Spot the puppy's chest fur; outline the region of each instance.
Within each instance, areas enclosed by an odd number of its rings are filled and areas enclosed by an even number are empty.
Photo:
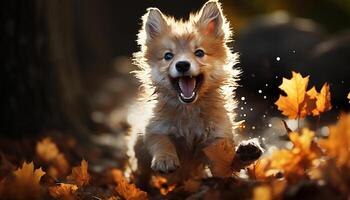
[[[207,108],[200,106],[196,106],[190,107],[182,106],[175,108],[166,108],[161,111],[158,116],[155,116],[147,128],[146,135],[149,130],[149,132],[169,135],[175,143],[176,147],[192,150],[203,148],[218,138],[227,138],[232,136],[232,126],[228,119],[224,109]],[[221,114],[212,114],[218,112]]]

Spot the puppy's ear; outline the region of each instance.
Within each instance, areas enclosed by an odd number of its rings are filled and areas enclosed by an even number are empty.
[[[198,15],[199,15],[198,24],[201,31],[206,35],[212,35],[220,37],[220,36],[224,36],[224,30],[223,26],[225,22],[225,19],[222,13],[222,11],[221,6],[219,2],[215,0],[211,0],[204,4],[204,5],[201,9]]]
[[[160,34],[166,29],[167,25],[166,20],[164,16],[160,10],[156,8],[149,8],[147,13],[146,14],[143,19],[144,27],[144,29],[146,33],[146,40],[148,41],[152,39]]]

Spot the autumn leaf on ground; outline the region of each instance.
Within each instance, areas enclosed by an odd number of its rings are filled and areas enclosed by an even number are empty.
[[[283,83],[278,87],[285,92],[287,96],[280,95],[279,99],[275,103],[280,111],[282,111],[282,114],[289,117],[291,119],[304,118],[308,114],[314,109],[316,100],[307,94],[307,87],[309,79],[309,76],[303,78],[300,73],[292,72],[292,78],[290,79],[283,78]]]
[[[47,171],[49,175],[55,178],[61,177],[67,175],[68,171],[70,167],[68,162],[65,157],[58,149],[56,144],[49,138],[44,138],[43,140],[37,143],[36,148],[36,153],[39,158],[45,163],[50,165],[49,169]]]
[[[90,176],[88,172],[88,162],[83,159],[81,162],[81,166],[73,167],[72,172],[72,174],[67,177],[67,179],[72,181],[79,186],[79,187],[88,185],[90,180]]]
[[[272,192],[270,187],[265,185],[261,186],[259,186],[255,188],[254,187],[253,196],[253,200],[271,200],[272,198],[272,194],[271,194]]]
[[[170,192],[175,189],[176,185],[177,184],[169,184],[166,178],[165,178],[161,176],[152,176],[151,181],[151,186],[158,188],[161,194],[164,195],[168,194]]]
[[[42,177],[45,173],[41,168],[37,169],[34,170],[34,166],[33,162],[29,163],[24,162],[21,168],[19,168],[14,172],[15,178],[11,184],[10,191],[11,189],[10,195],[15,198],[20,199],[24,198],[29,199],[34,199],[38,198],[41,194],[41,188],[40,181]]]
[[[284,177],[290,182],[295,182],[306,176],[306,171],[313,167],[314,161],[320,157],[322,152],[315,142],[314,139],[314,132],[307,129],[303,129],[301,133],[293,132],[288,135],[293,145],[292,149],[283,149],[273,152],[271,156],[261,160],[256,163],[254,168],[250,167],[251,172],[249,174],[259,180],[268,180],[272,177],[276,176],[277,173],[283,173]]]
[[[329,137],[326,139],[321,139],[319,142],[320,146],[324,149],[325,149],[327,155],[336,160],[336,163],[339,169],[348,168],[346,169],[350,170],[350,114],[346,115],[344,114],[340,116],[339,120],[336,125],[329,127]]]
[[[49,190],[49,194],[53,197],[57,199],[69,200],[73,200],[76,199],[76,192],[78,189],[77,185],[73,184],[69,184],[61,183],[59,185],[50,187]]]
[[[114,169],[110,172],[113,179],[117,185],[116,184],[115,190],[118,194],[119,195],[123,197],[124,199],[129,200],[144,200],[148,199],[147,194],[147,193],[137,188],[134,184],[130,184],[123,175],[123,172],[117,169]]]
[[[232,165],[233,160],[235,156],[235,150],[234,146],[233,141],[232,141],[228,139],[220,139],[213,144],[203,149],[204,152],[207,157],[210,161],[210,169],[213,175],[213,176],[222,177],[227,177],[231,176],[233,172]]]
[[[201,184],[202,183],[198,180],[193,179],[189,179],[185,181],[184,182],[184,190],[192,193],[197,191],[199,188]]]
[[[286,187],[286,181],[280,180],[275,180],[266,184],[255,187],[253,191],[253,200],[264,200],[279,199],[280,195],[282,194]]]

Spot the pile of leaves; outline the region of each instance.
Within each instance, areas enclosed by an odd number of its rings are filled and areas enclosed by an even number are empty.
[[[107,199],[111,200],[122,199],[130,200],[147,199],[254,199],[270,200],[269,199],[350,199],[350,114],[342,113],[335,124],[327,127],[328,135],[324,137],[317,137],[317,130],[311,130],[307,127],[300,127],[292,132],[285,122],[286,134],[290,144],[289,148],[278,149],[265,155],[253,164],[244,167],[236,162],[235,147],[232,143],[222,140],[204,149],[205,154],[211,162],[210,166],[213,177],[202,179],[189,179],[180,184],[169,184],[166,178],[161,176],[154,176],[150,182],[150,189],[146,192],[136,187],[132,180],[127,179],[124,175],[124,169],[120,169],[111,167],[100,171],[89,169],[89,162],[83,159],[74,166],[72,160],[67,158],[68,154],[62,152],[53,138],[49,137],[40,138],[34,145],[29,145],[35,155],[33,161],[29,162],[24,161],[20,166],[16,166],[2,152],[0,166],[0,199],[64,199],[68,200],[81,199]],[[332,109],[330,87],[326,82],[318,93],[315,87],[308,89],[309,77],[302,77],[300,73],[293,72],[291,80],[284,78],[280,88],[285,94],[280,96],[276,103],[279,110],[288,118],[299,120],[309,116],[317,117]],[[348,96],[350,102],[350,92]]]

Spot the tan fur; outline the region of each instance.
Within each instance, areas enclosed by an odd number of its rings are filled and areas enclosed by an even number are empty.
[[[142,96],[137,110],[144,115],[148,115],[147,119],[139,119],[147,123],[144,127],[139,125],[143,122],[135,120],[136,124],[131,134],[129,143],[130,147],[135,147],[135,152],[129,150],[129,155],[134,162],[136,153],[139,174],[147,178],[153,170],[178,168],[172,174],[173,180],[179,181],[194,177],[202,177],[204,167],[207,163],[202,149],[219,138],[225,138],[234,139],[234,129],[236,125],[234,119],[236,103],[234,99],[234,90],[236,86],[236,81],[239,71],[232,68],[236,61],[237,56],[231,52],[227,45],[231,38],[231,31],[228,23],[222,13],[220,4],[216,1],[210,1],[205,4],[200,12],[191,15],[188,21],[178,21],[170,17],[164,16],[159,10],[151,8],[143,18],[143,26],[138,36],[138,40],[141,50],[134,55],[134,61],[140,69],[134,73],[141,82]],[[163,60],[164,52],[170,49],[175,55],[189,58],[196,68],[193,73],[203,73],[204,81],[198,93],[198,100],[191,104],[184,104],[179,101],[178,94],[169,81],[171,64]],[[210,20],[211,9],[219,9],[221,23],[218,30],[214,33],[206,20]],[[206,56],[200,59],[194,56],[193,52],[200,47],[205,51]],[[148,30],[146,26],[147,20],[152,20],[154,16],[155,20],[147,23],[152,23]],[[158,31],[162,33],[156,35],[151,31]]]

